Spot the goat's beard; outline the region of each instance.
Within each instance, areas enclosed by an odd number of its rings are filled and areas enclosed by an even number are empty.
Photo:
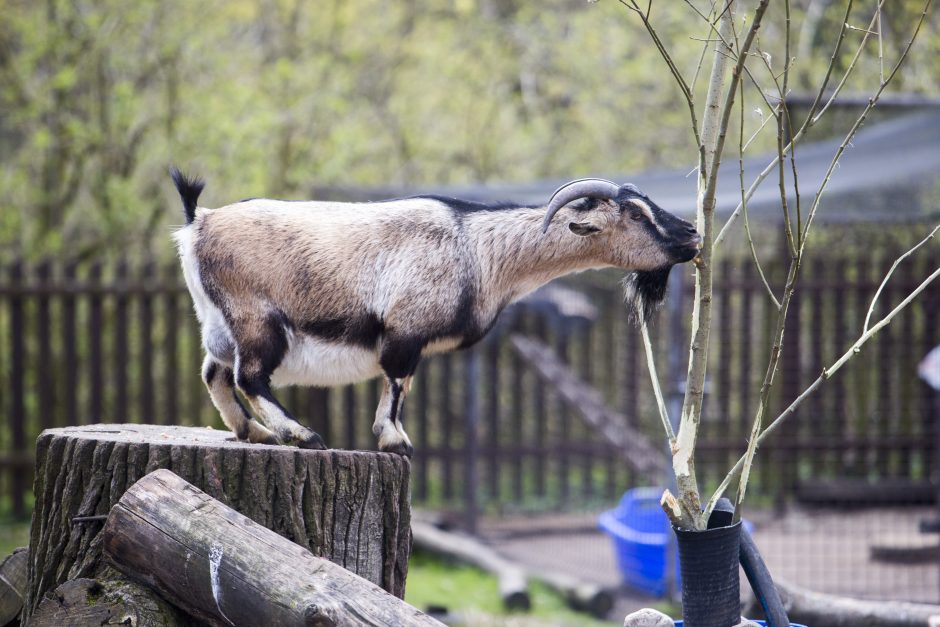
[[[658,308],[664,300],[671,266],[649,271],[633,271],[623,279],[624,295],[625,301],[631,310],[631,317],[638,326],[650,321]]]

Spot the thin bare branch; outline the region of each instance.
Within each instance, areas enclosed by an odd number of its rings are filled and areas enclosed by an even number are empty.
[[[641,331],[647,362],[647,367],[651,378],[656,402],[665,433],[671,448],[675,446],[676,439],[664,400],[661,389],[655,364],[655,359],[647,325],[645,319],[641,324]]]
[[[739,84],[740,98],[739,108],[740,112],[739,145],[739,155],[738,164],[740,188],[744,215],[745,232],[751,255],[768,295],[779,311],[780,303],[776,298],[770,285],[766,278],[757,253],[750,230],[748,218],[746,200],[745,198],[746,194],[744,182],[744,168],[743,157],[746,146],[743,142],[744,133],[745,103],[743,83]]]
[[[869,329],[869,324],[877,302],[884,288],[890,279],[897,267],[907,258],[932,239],[938,230],[940,230],[940,225],[937,225],[926,237],[913,247],[895,260],[882,281],[872,299],[863,325],[863,333]]]
[[[759,127],[743,145],[743,149],[745,152],[753,141],[765,127],[771,119],[776,119],[776,115],[778,114],[778,109],[774,108],[771,108],[771,116],[764,116],[761,110],[759,108],[754,111],[760,112],[762,120],[761,124]],[[742,202],[744,202],[745,198],[742,198]]]
[[[694,103],[694,97],[689,87],[665,46],[659,37],[649,18],[649,12],[651,8],[651,2],[646,11],[642,11],[637,4],[636,0],[618,0],[621,4],[639,15],[647,31],[682,92],[688,106],[691,120],[691,128],[697,145],[701,143],[697,118]]]
[[[864,31],[864,35],[860,43],[857,48],[852,60],[849,64],[840,81],[834,90],[830,95],[825,105],[813,116],[812,112],[807,116],[807,121],[812,120],[813,124],[820,118],[831,105],[844,86],[855,67],[868,40],[869,36],[874,33],[868,31]],[[877,15],[873,15],[872,19],[869,25],[869,30],[874,26]],[[877,6],[876,11],[880,11],[884,4],[885,0],[881,0]],[[846,22],[844,25],[844,29],[853,30]]]
[[[848,17],[853,5],[853,0],[849,0],[838,38],[827,68],[826,75],[821,83],[815,99],[800,130],[793,136],[784,152],[788,153],[805,135],[808,129],[812,127],[818,120],[819,116],[814,116],[828,85],[835,62],[839,55],[846,31]],[[746,200],[750,199],[769,174],[777,166],[777,157],[775,157],[758,176],[748,189]],[[716,237],[714,243],[716,248],[718,247],[741,212],[743,205],[739,204],[725,223]],[[854,58],[852,62],[846,70],[841,81],[829,101],[830,104],[854,69],[857,60],[867,40],[867,35],[859,45]]]

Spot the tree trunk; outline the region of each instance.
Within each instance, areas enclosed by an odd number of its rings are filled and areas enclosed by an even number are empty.
[[[368,452],[302,450],[284,446],[269,446],[229,441],[230,433],[211,429],[140,425],[95,425],[45,430],[37,440],[34,513],[30,540],[29,581],[23,615],[29,617],[45,594],[70,579],[95,577],[103,566],[100,534],[104,517],[132,484],[153,470],[165,468],[263,526],[311,551],[316,556],[325,557],[402,598],[411,546],[409,489],[410,463],[398,455]]]
[[[111,510],[102,533],[104,558],[127,576],[149,586],[190,615],[213,624],[251,627],[256,625],[307,626],[358,625],[376,627],[390,625],[439,626],[443,625],[373,584],[326,559],[320,558],[229,508],[163,468],[148,475],[131,487]]]

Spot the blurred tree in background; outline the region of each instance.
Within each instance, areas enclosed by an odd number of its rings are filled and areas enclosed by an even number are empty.
[[[689,115],[641,25],[617,2],[490,0],[317,0],[206,1],[0,0],[0,250],[2,255],[87,257],[131,250],[161,256],[172,254],[167,230],[180,220],[165,170],[171,161],[210,180],[203,202],[210,207],[250,196],[308,198],[311,185],[418,185],[622,174],[654,167],[694,167],[697,155],[684,118]],[[828,62],[827,33],[837,27],[846,9],[838,0],[794,0],[796,81]],[[660,37],[673,41],[679,64],[694,70],[704,42],[688,39],[686,33],[701,31],[698,15],[688,6],[707,2],[655,2]],[[894,89],[936,94],[940,73],[940,31],[934,14]],[[902,45],[920,1],[899,0],[885,3],[885,44],[895,50]],[[780,19],[766,19],[760,49],[779,60]],[[860,87],[879,71],[876,63],[855,74]],[[863,0],[858,12],[870,11],[876,0]]]

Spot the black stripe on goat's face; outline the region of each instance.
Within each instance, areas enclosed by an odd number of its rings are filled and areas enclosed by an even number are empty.
[[[664,210],[633,185],[623,185],[616,201],[621,211],[621,221],[629,221],[642,228],[665,256],[663,267],[690,261],[699,253],[702,240],[693,224]]]

